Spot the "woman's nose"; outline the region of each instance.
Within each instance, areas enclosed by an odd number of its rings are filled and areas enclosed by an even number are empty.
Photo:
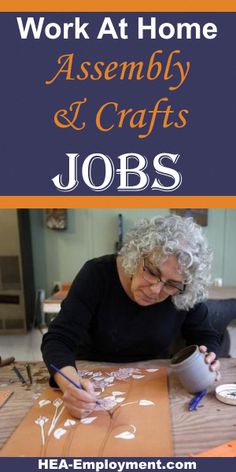
[[[163,287],[163,282],[159,281],[159,282],[154,283],[156,284],[152,284],[150,288],[153,293],[158,294],[160,293]]]

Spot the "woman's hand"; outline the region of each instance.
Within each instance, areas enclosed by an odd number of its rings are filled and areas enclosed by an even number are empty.
[[[217,359],[216,361],[216,354],[213,352],[207,352],[207,347],[203,345],[202,344],[199,348],[202,353],[205,353],[205,362],[210,365],[210,369],[215,372],[216,372],[216,376],[215,380],[218,381],[221,379],[220,366],[220,361]]]
[[[68,366],[61,369],[62,372],[66,374],[69,378],[78,384],[82,387],[82,389],[78,389],[59,374],[57,372],[55,375],[55,380],[58,385],[63,392],[63,401],[65,406],[70,414],[74,417],[79,419],[83,417],[88,416],[94,409],[96,405],[96,398],[94,390],[92,385],[90,381],[80,378],[75,368],[71,366]]]

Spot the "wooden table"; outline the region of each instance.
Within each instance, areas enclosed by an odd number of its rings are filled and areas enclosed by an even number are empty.
[[[168,361],[158,360],[149,361],[129,364],[109,364],[118,367],[132,366],[143,367],[156,367],[165,366],[168,368],[170,411],[173,435],[174,456],[186,456],[190,453],[195,454],[199,452],[231,440],[236,439],[236,407],[219,402],[215,397],[214,390],[208,393],[207,397],[204,398],[196,411],[188,412],[188,404],[192,396],[183,389],[174,375],[170,370]],[[0,448],[5,443],[32,405],[35,397],[39,393],[48,385],[48,374],[46,368],[42,362],[31,364],[33,375],[33,386],[24,386],[18,381],[14,373],[11,366],[4,367],[0,369],[0,388],[6,388],[11,389],[15,392],[0,410]],[[222,379],[221,383],[236,383],[236,359],[230,358],[221,360],[222,368]],[[99,368],[108,364],[83,361],[77,363],[79,369]],[[26,378],[26,371],[23,363],[16,364]]]

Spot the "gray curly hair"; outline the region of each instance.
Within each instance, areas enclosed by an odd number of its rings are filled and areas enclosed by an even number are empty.
[[[184,276],[186,285],[185,292],[172,296],[172,300],[177,309],[182,310],[189,310],[197,303],[207,298],[207,288],[210,282],[210,273],[212,257],[212,253],[209,248],[207,240],[200,226],[194,222],[193,218],[184,218],[174,215],[163,217],[156,217],[149,219],[140,220],[127,234],[122,248],[119,253],[123,258],[123,266],[126,273],[131,277],[134,273],[141,257],[151,254],[153,263],[158,264],[165,261],[171,255],[176,255],[180,269]]]

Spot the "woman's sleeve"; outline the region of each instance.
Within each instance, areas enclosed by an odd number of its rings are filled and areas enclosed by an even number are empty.
[[[50,325],[47,333],[44,335],[41,348],[44,360],[50,373],[54,373],[50,366],[51,362],[59,369],[69,365],[75,366],[76,354],[78,350],[81,352],[88,351],[91,345],[90,328],[93,316],[99,303],[99,293],[102,293],[99,281],[100,279],[99,274],[93,261],[89,261],[83,267],[74,280],[67,297],[62,303],[60,312]]]
[[[182,333],[188,345],[193,344],[201,345],[205,345],[210,353],[212,350],[218,357],[220,350],[220,336],[213,327],[208,316],[208,309],[206,304],[202,303],[196,305],[193,309],[188,312],[182,327]]]

